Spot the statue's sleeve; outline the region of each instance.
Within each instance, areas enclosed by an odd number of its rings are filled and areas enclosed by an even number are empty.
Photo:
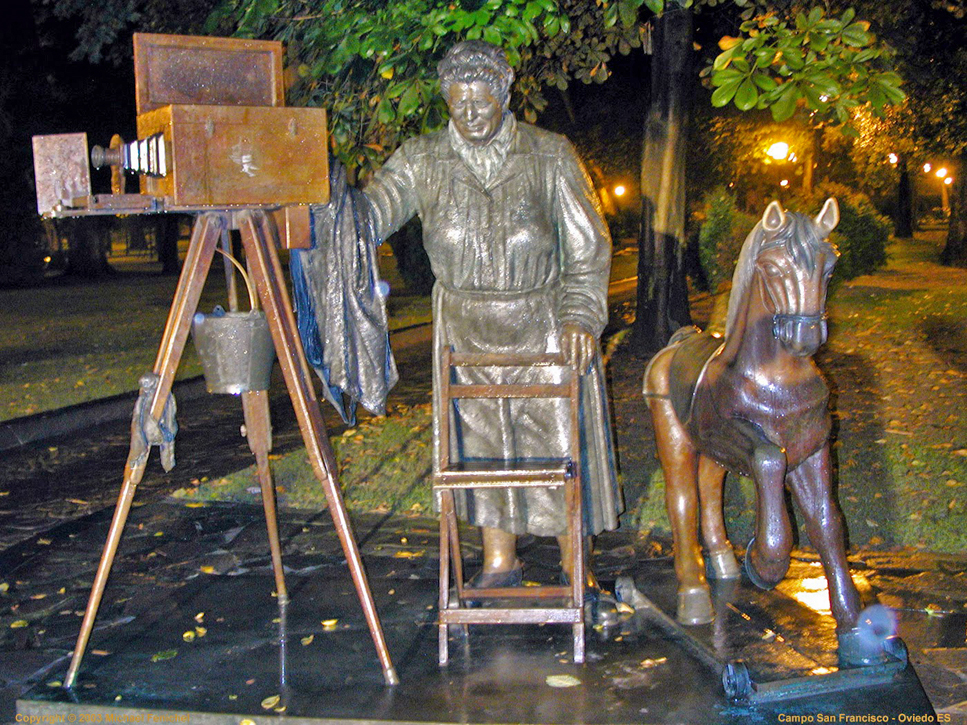
[[[603,331],[608,317],[607,298],[611,260],[611,237],[601,210],[600,203],[590,178],[569,142],[565,143],[555,168],[555,186],[554,215],[559,237],[563,291],[560,313],[561,323],[577,323],[598,338]]]
[[[381,242],[398,229],[416,214],[418,208],[417,185],[410,142],[403,144],[372,177],[363,190],[369,200],[378,238]]]

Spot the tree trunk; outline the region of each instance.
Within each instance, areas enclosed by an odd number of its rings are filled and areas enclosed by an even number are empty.
[[[651,70],[652,90],[645,128],[641,173],[642,202],[639,241],[637,308],[631,343],[635,354],[646,356],[662,349],[676,328],[691,324],[684,261],[685,232],[685,151],[688,101],[693,80],[690,65],[692,46],[692,11],[671,7],[656,20]]]
[[[967,154],[962,154],[960,159],[959,168],[955,170],[954,181],[950,190],[950,210],[948,232],[946,243],[940,259],[941,263],[950,266],[967,267],[967,184],[963,178],[963,174],[967,171]]]
[[[180,271],[178,248],[181,216],[177,215],[168,214],[157,217],[155,235],[158,258],[162,265],[162,275],[178,275]]]
[[[899,175],[897,191],[897,203],[895,220],[895,235],[899,238],[909,238],[913,236],[913,195],[910,177],[906,158],[901,158],[898,163],[898,171]]]
[[[64,224],[68,241],[67,264],[64,274],[87,279],[95,279],[114,272],[107,259],[109,231],[103,219],[98,217],[62,219],[59,224]]]

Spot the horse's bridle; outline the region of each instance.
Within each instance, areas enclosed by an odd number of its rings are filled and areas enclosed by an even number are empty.
[[[821,334],[821,344],[826,343],[828,332],[827,315],[824,311],[824,313],[809,315],[774,313],[773,318],[772,333],[775,338],[781,340],[782,331],[784,327],[795,325],[805,326],[811,328],[819,327]]]

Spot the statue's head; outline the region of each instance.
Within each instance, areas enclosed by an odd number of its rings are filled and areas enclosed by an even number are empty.
[[[466,141],[475,145],[486,145],[495,137],[500,128],[503,114],[509,106],[510,88],[514,78],[514,72],[507,60],[503,49],[489,43],[471,40],[458,43],[451,48],[438,66],[442,94],[448,105],[451,117],[457,130]]]

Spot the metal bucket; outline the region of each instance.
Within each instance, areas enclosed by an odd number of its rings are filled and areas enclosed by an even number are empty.
[[[192,337],[202,363],[208,393],[240,394],[244,392],[268,390],[275,353],[265,313],[257,310],[242,312],[225,311],[217,306],[211,315],[195,313],[192,325]]]

